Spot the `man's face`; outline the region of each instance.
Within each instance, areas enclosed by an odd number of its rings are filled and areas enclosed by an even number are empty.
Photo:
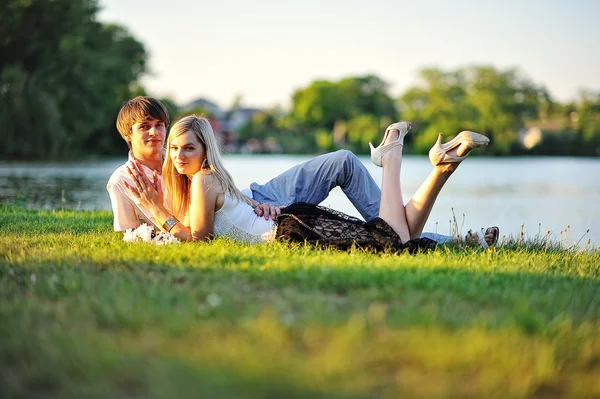
[[[149,119],[144,121],[135,123],[132,127],[132,133],[130,137],[131,148],[135,157],[140,159],[143,158],[156,156],[157,157],[161,156],[166,134],[166,127],[163,121],[156,119]]]

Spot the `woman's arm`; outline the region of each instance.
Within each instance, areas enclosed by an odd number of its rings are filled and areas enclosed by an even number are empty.
[[[218,181],[212,174],[199,172],[193,176],[191,184],[191,191],[189,211],[190,230],[193,240],[205,240],[213,235],[215,211],[217,199],[222,192],[222,188]]]
[[[193,239],[189,228],[175,218],[163,205],[163,194],[161,184],[155,171],[154,176],[153,184],[147,177],[137,162],[133,162],[133,168],[127,168],[135,187],[130,185],[124,181],[125,186],[129,189],[135,201],[145,208],[149,210],[163,231],[167,231],[180,240],[187,241]],[[173,225],[171,222],[173,221],[177,222]]]

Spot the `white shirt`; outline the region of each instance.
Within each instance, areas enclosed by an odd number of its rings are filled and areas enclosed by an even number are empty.
[[[274,240],[276,231],[274,222],[270,217],[268,221],[261,217],[257,216],[253,209],[249,204],[232,198],[229,194],[225,194],[222,207],[215,213],[214,222],[214,236],[223,236],[240,241],[250,243],[257,243]]]
[[[144,221],[148,224],[160,229],[151,212],[137,203],[127,187],[123,184],[126,180],[131,186],[135,186],[125,166],[128,166],[133,169],[132,161],[134,160],[132,153],[129,151],[128,161],[116,169],[108,180],[107,186],[107,190],[109,194],[114,218],[114,231],[124,231],[130,228],[136,228],[140,226],[140,221]],[[144,165],[141,166],[149,181],[154,181],[153,170]],[[164,203],[166,204],[168,200],[167,192],[164,189],[162,176],[158,175],[163,191]]]

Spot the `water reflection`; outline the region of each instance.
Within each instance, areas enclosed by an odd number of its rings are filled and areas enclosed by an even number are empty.
[[[97,195],[106,185],[93,180],[81,178],[67,178],[61,177],[41,178],[8,176],[0,179],[0,202],[36,208],[51,209],[106,209],[105,199]]]
[[[104,161],[96,163],[87,162],[83,163],[0,163],[0,203],[7,204],[16,204],[30,208],[55,209],[78,209],[82,210],[105,209],[110,209],[110,202],[105,190],[107,177],[120,164],[116,161]]]
[[[474,157],[465,162],[452,177],[439,197],[425,230],[448,234],[453,211],[461,222],[464,213],[464,230],[491,225],[499,225],[503,234],[517,235],[522,223],[530,236],[550,230],[557,239],[561,230],[570,225],[572,238],[581,236],[588,228],[592,230],[588,236],[595,245],[600,245],[600,159],[560,158],[501,158],[487,159]],[[0,202],[44,209],[110,209],[110,202],[105,187],[111,172],[122,163],[122,159],[71,163],[0,163]],[[230,155],[225,157],[225,164],[239,187],[247,187],[252,181],[263,182],[308,158],[307,156],[262,156]],[[414,193],[432,168],[425,157],[406,156],[402,171],[402,178],[405,201]],[[325,200],[324,204],[356,216],[357,212],[338,188]],[[381,169],[371,164],[367,158],[361,158],[377,182],[381,180]]]

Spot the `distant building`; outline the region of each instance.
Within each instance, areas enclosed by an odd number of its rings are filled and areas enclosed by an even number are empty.
[[[200,97],[180,107],[181,111],[186,112],[193,112],[200,109],[205,112],[217,137],[221,143],[227,150],[232,151],[240,150],[239,135],[239,130],[249,123],[254,115],[263,111],[258,108],[246,108],[240,107],[228,112],[224,111],[215,103]],[[251,152],[280,152],[279,144],[270,142],[266,143],[263,150],[263,144],[256,140],[256,143],[252,142],[247,145],[246,151]]]
[[[210,123],[211,127],[215,133],[220,134],[223,132],[222,126],[222,122],[216,119],[212,118],[208,118]]]
[[[557,120],[550,120],[542,121],[538,120],[536,121],[528,121],[525,125],[519,132],[519,138],[523,146],[527,149],[531,149],[540,144],[545,136],[549,135],[558,134],[562,131],[561,121]]]
[[[253,116],[257,113],[262,112],[262,110],[257,108],[237,108],[229,113],[227,120],[224,122],[223,129],[227,131],[233,132],[237,132],[243,127],[250,122]]]
[[[526,130],[524,128],[520,133],[521,142],[525,148],[530,149],[541,143],[543,134],[540,128],[536,127],[532,127]]]

